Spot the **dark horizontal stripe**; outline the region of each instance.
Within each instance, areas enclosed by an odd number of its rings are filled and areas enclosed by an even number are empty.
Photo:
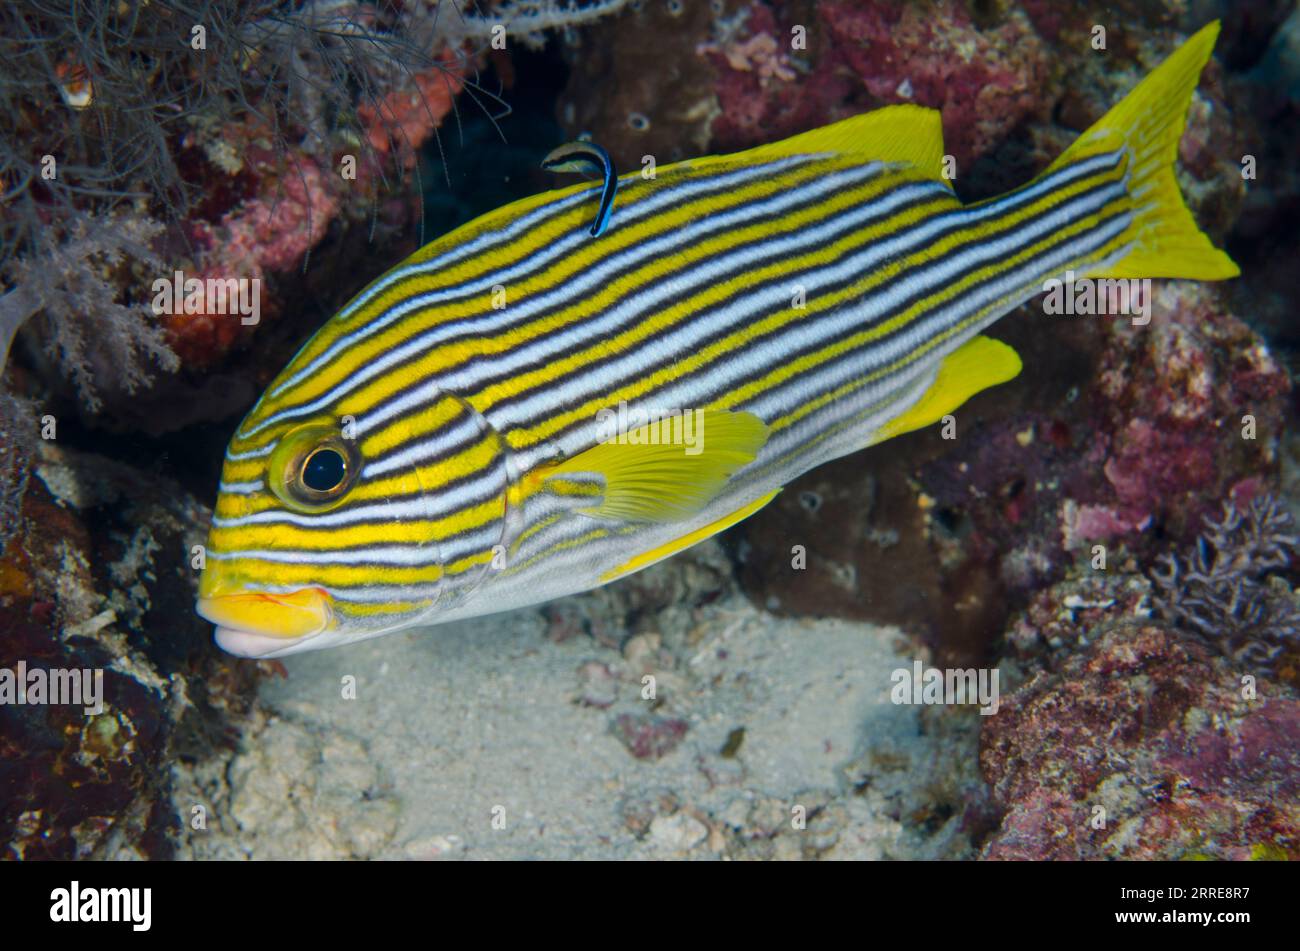
[[[785,407],[782,416],[805,404],[813,402],[844,385],[843,379],[812,390],[807,387],[809,376],[833,370],[892,339],[898,334],[892,333],[884,337],[863,343],[821,363],[809,374],[791,378],[775,388],[753,398],[757,399],[778,395],[780,390],[798,383],[804,384],[797,399]],[[1101,236],[1096,233],[1104,231],[1106,224],[1128,213],[1127,209],[1119,209],[1097,223],[1097,227],[1080,233],[1065,241],[1047,247],[1014,267],[1011,272],[1025,271],[1041,276],[1041,261],[1063,246],[1076,243],[1084,244],[1083,254],[1091,253],[1114,239],[1115,235]],[[1007,271],[987,277],[973,284],[950,303],[958,304],[988,285],[1008,278]],[[969,311],[946,326],[949,331],[962,325],[972,315]],[[798,360],[823,346],[804,348],[791,357]],[[996,309],[999,305],[997,300],[973,311]],[[748,379],[741,383],[728,387],[728,391],[741,388],[754,380]],[[1100,239],[1090,247],[1086,239],[1092,235]],[[1018,286],[1036,283],[1038,278],[1028,278]],[[910,363],[911,359],[898,361],[900,369]],[[937,331],[929,337],[934,338],[942,336],[944,331]],[[881,367],[869,367],[863,372],[868,373]],[[715,399],[717,394],[710,394],[705,401]],[[746,404],[742,403],[735,408],[742,409]]]
[[[415,281],[427,279],[432,271],[413,274],[386,288],[382,293],[399,295],[384,310],[371,317],[371,322],[379,321],[394,308],[405,305],[425,295],[449,295],[464,290],[464,295],[453,299],[463,301],[483,293],[483,288],[474,286],[493,279],[493,272],[517,265],[517,260],[503,265],[484,256],[485,268],[455,285],[402,293],[401,289]],[[693,205],[705,204],[736,187],[726,178],[741,170],[731,168],[724,171],[714,170],[705,175],[688,176],[682,185],[718,177],[716,187],[707,188],[666,203],[654,212],[655,217],[668,215]],[[439,346],[482,336],[484,329],[464,326],[490,315],[489,311],[464,316],[436,325],[426,333],[448,333],[447,338],[437,341]],[[335,361],[346,360],[352,347],[374,336],[363,334],[369,324],[362,323],[350,328],[306,361],[310,363],[351,335],[363,335],[335,357]],[[793,179],[796,186],[816,176],[819,167],[827,164],[826,160],[811,159],[806,163],[793,165],[781,171]],[[587,263],[589,269],[599,266],[614,256],[635,249],[637,245],[624,246],[606,241],[599,246],[605,253]],[[544,277],[558,262],[551,260],[542,262],[512,279],[512,284],[519,285],[531,280]],[[318,396],[286,404],[274,410],[275,414],[295,411]],[[386,329],[402,326],[405,321],[419,322],[423,307],[405,315]],[[709,216],[728,213],[748,204],[742,201],[713,210]],[[641,244],[668,234],[666,229],[652,231],[640,239]],[[394,347],[418,339],[425,331],[419,331],[392,343]],[[490,329],[490,334],[511,330],[516,324],[507,322]],[[444,306],[448,301],[430,301],[429,308]],[[780,192],[776,191],[751,200],[767,200]],[[642,201],[647,200],[663,192],[648,192]],[[502,320],[508,320],[510,311],[506,309],[501,311]],[[644,258],[634,258],[633,267],[644,263]],[[539,293],[548,293],[556,285],[551,285]]]
[[[1021,204],[1011,204],[998,215],[980,222],[980,231],[972,230],[971,240],[958,244],[947,253],[951,255],[1012,233],[1017,229],[1029,226],[1056,212],[1061,204],[1085,200],[1117,185],[1116,181],[1106,181],[1071,196],[1064,202],[1046,206],[1034,215],[997,231],[989,231],[1023,209]],[[638,396],[637,400],[647,400],[678,382],[709,371],[718,360],[734,359],[761,343],[765,343],[786,330],[788,325],[781,325],[751,339],[743,350],[722,354],[699,367],[685,373],[671,382]],[[917,263],[849,302],[838,305],[836,311],[861,306],[864,300],[885,292],[900,282],[934,265],[936,260]],[[675,354],[639,367],[635,373],[609,385],[611,398],[630,382],[648,377],[677,363],[681,357]],[[761,290],[774,290],[799,280],[799,273],[777,277],[755,286],[746,288],[714,305],[714,309],[721,309],[742,295],[749,295]],[[887,320],[933,293],[929,288],[919,291],[893,310],[871,317],[853,329],[852,334]],[[493,411],[510,406],[548,387],[557,385],[557,379],[521,391],[494,404]],[[808,296],[808,302],[840,292],[863,277],[860,273],[815,290],[816,296]],[[694,350],[702,350],[735,333],[737,327],[733,325],[719,330],[692,344]],[[952,211],[954,221],[942,229],[930,240],[936,242],[962,230],[965,224],[960,217],[961,211]],[[588,373],[624,357],[621,352],[594,359],[581,370]],[[651,348],[669,333],[682,328],[675,324],[642,341],[638,347]],[[832,261],[818,265],[819,269],[829,268],[868,247],[864,244],[853,246]],[[772,365],[766,365],[728,389],[737,389],[770,371]],[[593,397],[578,397],[547,415],[572,410]],[[904,236],[934,220],[936,216],[916,223],[912,228],[889,236],[889,240]],[[987,265],[985,261],[970,267],[949,280],[955,282]],[[516,428],[526,429],[539,425],[546,417],[534,418],[518,424]],[[820,349],[844,338],[842,334],[836,337],[825,338],[811,349]],[[566,435],[586,424],[576,421],[560,431]],[[778,311],[773,309],[755,319],[761,319]],[[801,352],[785,359],[797,359]],[[905,326],[894,333],[904,332]],[[703,312],[696,319],[704,318]]]

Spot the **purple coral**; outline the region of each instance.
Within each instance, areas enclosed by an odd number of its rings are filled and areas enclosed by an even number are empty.
[[[644,714],[623,713],[614,718],[610,729],[636,759],[658,760],[673,750],[681,743],[689,729],[689,725],[685,720],[648,713]]]
[[[1199,642],[1154,624],[1117,623],[1065,660],[1059,670],[1042,671],[1004,701],[998,713],[982,724],[980,764],[1004,815],[999,828],[985,844],[985,859],[1170,859],[1204,856],[1227,859],[1245,858],[1262,850],[1294,855],[1300,829],[1300,756],[1297,751],[1300,705],[1273,684],[1260,684],[1259,699],[1247,700],[1241,694],[1238,671]]]

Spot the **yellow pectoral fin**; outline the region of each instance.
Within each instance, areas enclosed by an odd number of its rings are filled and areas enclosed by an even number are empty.
[[[575,492],[562,487],[581,484],[582,478],[597,475],[604,482],[598,503],[587,510],[593,515],[643,522],[670,522],[687,518],[703,509],[724,488],[729,476],[753,460],[766,441],[769,427],[752,413],[721,410],[687,411],[618,435],[539,474],[540,480],[571,495]]]
[[[937,421],[957,408],[977,392],[1012,379],[1020,372],[1023,363],[1015,350],[1002,342],[982,335],[975,337],[944,359],[932,384],[912,407],[882,427],[877,433],[874,442],[880,442],[898,435],[918,429]]]
[[[782,490],[778,488],[729,514],[696,530],[636,556],[615,568],[601,575],[601,582],[609,582],[655,563],[708,538],[738,523],[761,509]]]

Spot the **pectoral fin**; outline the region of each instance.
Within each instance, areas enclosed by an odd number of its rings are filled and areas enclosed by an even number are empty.
[[[690,417],[691,437],[687,442],[672,439],[686,431],[679,419],[642,426],[537,473],[544,485],[572,495],[589,492],[595,504],[584,510],[593,515],[642,522],[668,522],[682,520],[700,511],[722,491],[731,475],[754,459],[768,437],[768,427],[758,416],[745,412],[711,410],[683,413]]]

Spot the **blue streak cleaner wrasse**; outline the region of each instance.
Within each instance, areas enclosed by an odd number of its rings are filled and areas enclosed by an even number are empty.
[[[1198,32],[1032,182],[998,198],[962,205],[941,175],[943,151],[939,113],[910,105],[893,106],[745,152],[687,161],[619,179],[616,208],[595,239],[591,222],[606,188],[594,182],[527,198],[479,218],[427,246],[368,286],[304,345],[241,424],[227,450],[197,605],[226,651],[270,657],[537,603],[594,587],[645,567],[747,518],[796,477],[821,463],[932,423],[983,389],[1012,379],[1021,367],[1016,352],[980,332],[1069,270],[1080,277],[1225,279],[1239,271],[1197,228],[1179,193],[1173,166],[1191,95],[1218,33],[1215,23]]]

